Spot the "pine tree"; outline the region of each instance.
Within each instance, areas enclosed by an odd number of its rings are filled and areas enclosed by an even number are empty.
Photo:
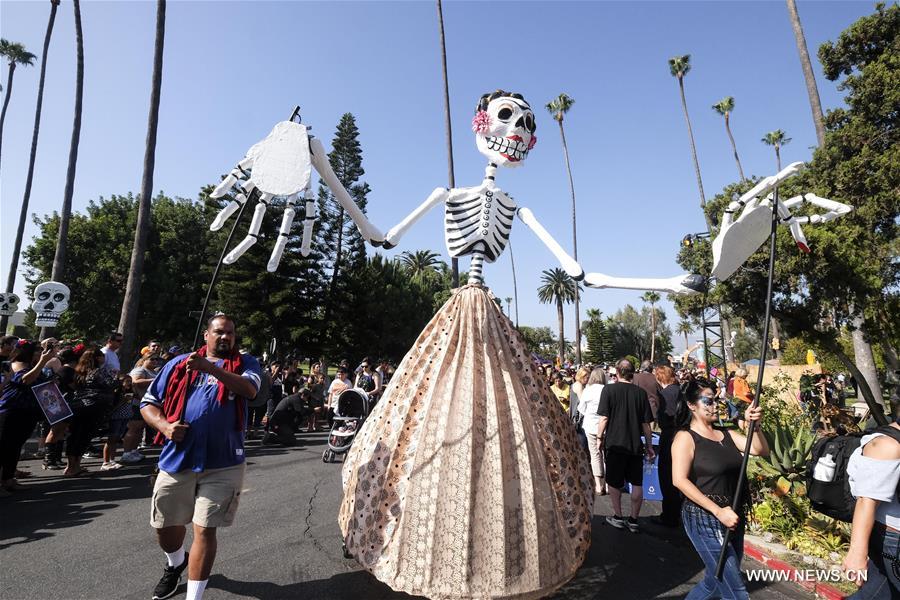
[[[355,319],[353,291],[346,275],[364,266],[366,261],[365,242],[354,224],[326,186],[320,182],[318,201],[320,218],[315,247],[324,262],[328,284],[322,298],[325,306],[318,331],[318,340],[322,352],[335,356],[346,353],[352,346],[352,329],[347,325]],[[367,195],[370,189],[367,183],[358,181],[365,174],[362,165],[362,151],[358,139],[359,133],[354,115],[346,112],[341,118],[332,144],[334,149],[329,153],[329,161],[338,179],[362,211],[366,211]]]

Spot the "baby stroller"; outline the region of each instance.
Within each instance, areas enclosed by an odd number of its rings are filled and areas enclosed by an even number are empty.
[[[336,456],[345,454],[350,448],[353,441],[362,424],[369,413],[369,396],[364,390],[357,388],[352,388],[339,393],[337,404],[337,409],[333,418],[333,424],[328,436],[327,447],[324,451],[322,457],[323,462],[329,463],[334,462]]]

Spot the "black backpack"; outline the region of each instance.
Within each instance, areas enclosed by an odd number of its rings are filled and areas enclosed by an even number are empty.
[[[814,510],[838,520],[852,523],[856,500],[851,493],[847,469],[850,457],[856,449],[860,447],[862,436],[874,433],[883,433],[900,443],[900,431],[890,425],[861,433],[825,437],[817,441],[812,449],[806,472],[807,495]],[[813,478],[814,469],[819,459],[829,454],[833,456],[835,463],[834,479],[830,482],[819,481]]]

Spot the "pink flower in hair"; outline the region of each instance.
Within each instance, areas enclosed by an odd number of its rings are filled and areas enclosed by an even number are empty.
[[[537,141],[537,137],[536,135],[532,135],[532,137],[528,145],[528,149],[529,151],[536,145]]]
[[[491,125],[491,120],[490,116],[486,111],[480,110],[475,115],[472,121],[472,128],[473,132],[483,135],[490,131]]]

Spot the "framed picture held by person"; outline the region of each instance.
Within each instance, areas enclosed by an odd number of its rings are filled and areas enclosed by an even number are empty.
[[[49,423],[51,425],[70,417],[73,413],[55,382],[47,382],[33,387],[32,390],[36,397],[38,403]]]

